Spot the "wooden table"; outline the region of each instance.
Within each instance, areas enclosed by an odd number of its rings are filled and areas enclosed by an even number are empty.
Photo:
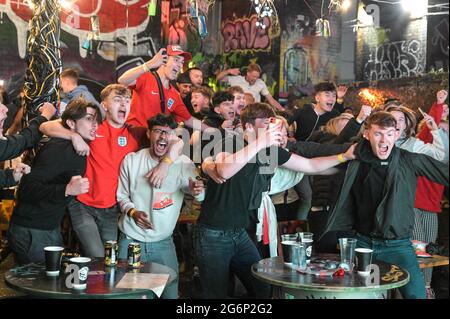
[[[335,277],[329,276],[323,277],[301,273],[287,266],[283,261],[282,257],[275,257],[262,260],[252,266],[252,272],[255,277],[273,286],[274,297],[284,299],[384,299],[388,298],[388,291],[405,285],[409,282],[409,273],[397,266],[381,262],[376,262],[379,270],[379,278],[378,282],[372,281],[371,277],[363,277],[355,273],[347,273],[341,277]]]
[[[8,286],[23,293],[39,298],[78,299],[112,299],[116,298],[125,299],[133,298],[154,299],[155,295],[152,290],[146,289],[138,289],[116,288],[116,284],[120,281],[125,274],[131,272],[162,274],[169,274],[169,278],[166,285],[173,281],[177,275],[171,268],[160,264],[151,262],[143,263],[141,268],[137,269],[128,268],[125,260],[120,260],[116,267],[105,267],[103,258],[94,258],[90,265],[87,287],[85,290],[79,290],[67,288],[65,281],[65,277],[62,273],[56,277],[49,277],[45,275],[45,264],[29,264],[24,266],[13,268],[6,272],[5,277],[5,281]],[[90,273],[95,271],[95,275]]]
[[[433,255],[432,258],[418,258],[420,268],[429,268],[441,266],[449,265],[449,257],[447,256]]]

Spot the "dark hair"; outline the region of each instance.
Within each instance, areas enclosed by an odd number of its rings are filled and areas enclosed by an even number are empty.
[[[148,129],[151,130],[155,126],[168,126],[172,129],[176,129],[178,125],[173,116],[160,113],[148,119],[147,122]]]
[[[384,111],[378,111],[380,112],[373,113],[367,118],[366,119],[364,123],[364,128],[369,130],[372,125],[377,125],[383,128],[388,128],[392,127],[396,128],[397,124],[397,123],[393,115],[388,112]]]
[[[317,94],[321,92],[331,92],[336,91],[336,85],[332,82],[320,82],[314,86],[314,89],[315,93],[313,94]]]
[[[194,70],[198,70],[198,71],[202,72],[203,75],[203,72],[200,68],[196,67],[190,67],[192,68],[188,68],[185,73],[187,73],[189,76],[190,72],[190,71]]]
[[[243,127],[245,127],[246,123],[249,123],[253,125],[255,124],[255,119],[260,118],[267,118],[274,117],[275,113],[272,107],[266,103],[262,103],[258,102],[257,103],[253,103],[246,106],[241,112],[240,116]]]
[[[188,72],[186,72],[178,74],[176,82],[179,83],[187,83],[191,84],[191,83],[190,79],[189,74]]]
[[[218,107],[222,102],[229,101],[233,102],[234,100],[234,96],[230,93],[227,91],[217,91],[219,92],[215,93],[212,99],[212,107]]]
[[[117,95],[122,96],[131,96],[131,92],[128,88],[123,85],[119,84],[109,84],[101,91],[100,95],[101,101],[103,101],[114,91]]]
[[[84,98],[80,97],[69,102],[61,117],[63,127],[70,128],[67,124],[67,120],[71,120],[76,121],[86,116],[88,108],[92,108],[96,110],[97,117],[97,121],[100,125],[102,116],[98,105],[91,102],[87,102]]]
[[[60,77],[64,77],[73,79],[73,81],[78,82],[79,76],[79,71],[73,68],[66,68],[61,72]]]

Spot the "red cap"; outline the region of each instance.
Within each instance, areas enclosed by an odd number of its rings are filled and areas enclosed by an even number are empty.
[[[190,61],[192,59],[192,55],[188,52],[183,51],[183,49],[178,45],[168,45],[167,48],[167,54],[170,56],[176,56],[180,55],[184,57],[184,62]]]

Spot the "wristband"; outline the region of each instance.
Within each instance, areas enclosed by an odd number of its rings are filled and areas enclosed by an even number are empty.
[[[340,104],[342,104],[344,101],[344,99],[342,98],[337,98],[336,102]]]
[[[343,153],[339,153],[341,154],[338,154],[337,158],[339,162],[339,163],[343,163],[347,161],[346,160],[345,158],[344,160]]]
[[[142,66],[142,67],[145,73],[146,72],[150,72],[150,70],[146,64],[147,63],[143,63]]]
[[[127,214],[130,218],[134,218],[133,217],[137,210],[135,208],[131,208],[127,213]]]
[[[164,162],[165,162],[169,165],[170,165],[174,162],[168,157],[166,156],[162,158],[161,161]]]

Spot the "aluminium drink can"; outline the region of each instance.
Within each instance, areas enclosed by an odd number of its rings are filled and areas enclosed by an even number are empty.
[[[118,253],[117,255],[118,249],[118,245],[116,241],[110,240],[105,243],[105,265],[108,266],[116,266],[118,257],[117,259]]]
[[[128,262],[128,266],[134,268],[139,268],[141,264],[141,249],[140,244],[135,242],[131,242],[128,246],[128,253],[127,258]]]

